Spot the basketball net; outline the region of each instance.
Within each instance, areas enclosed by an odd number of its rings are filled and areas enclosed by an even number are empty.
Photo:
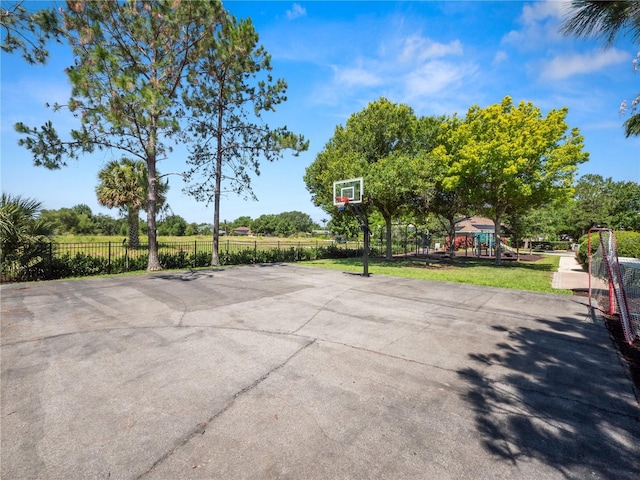
[[[346,206],[349,202],[349,198],[345,196],[338,196],[334,199],[336,200],[335,204],[337,207],[339,211],[344,211],[344,210]]]

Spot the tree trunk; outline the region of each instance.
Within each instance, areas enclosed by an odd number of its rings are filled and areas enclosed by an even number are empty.
[[[129,207],[127,216],[129,239],[129,247],[136,249],[139,247],[139,209]]]
[[[495,265],[501,265],[501,242],[500,238],[501,232],[501,218],[502,214],[498,214],[495,219],[495,240],[496,256]]]
[[[214,201],[213,243],[211,266],[220,266],[219,253],[219,225],[221,190],[222,169],[223,159],[223,147],[222,143],[223,137],[223,129],[224,107],[222,104],[222,92],[220,92],[218,97],[220,102],[217,113],[217,123],[216,142],[217,140],[216,157],[215,184]]]
[[[219,253],[219,227],[220,223],[219,219],[221,192],[221,182],[222,154],[219,148],[216,161],[216,176],[215,181],[214,204],[213,238],[213,246],[212,251],[211,266],[220,266]]]
[[[456,234],[455,225],[455,220],[453,217],[449,219],[448,233],[449,237],[449,254],[451,259],[455,258],[456,253],[455,246],[456,241],[455,232]]]
[[[147,150],[148,190],[147,208],[148,244],[149,253],[147,271],[157,271],[162,270],[159,260],[158,254],[157,233],[156,217],[157,205],[157,184],[156,159],[157,137],[156,128],[152,127],[152,131],[149,141],[149,147]],[[155,123],[155,119],[152,119],[152,123]]]
[[[386,260],[393,260],[392,237],[392,221],[391,216],[385,216],[384,218],[386,226]]]

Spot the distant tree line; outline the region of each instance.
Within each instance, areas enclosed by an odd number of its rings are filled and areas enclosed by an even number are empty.
[[[522,245],[525,239],[549,242],[571,241],[576,242],[593,227],[602,227],[620,231],[629,231],[640,232],[640,183],[629,181],[617,181],[594,174],[587,174],[577,179],[573,188],[574,193],[570,197],[530,211],[523,216],[506,216],[505,222],[504,236],[512,238],[514,246],[517,242]],[[397,224],[402,225],[413,224],[420,230],[429,232],[435,237],[444,237],[448,235],[447,229],[438,218],[428,217],[417,223],[415,217],[408,215],[397,219]],[[341,234],[348,238],[354,238],[362,234],[352,220],[346,221],[343,217],[336,216],[328,223],[328,229],[335,234]],[[371,228],[375,233],[384,230],[385,223],[381,216],[374,212],[370,220]],[[458,215],[453,221],[465,218]]]
[[[55,210],[41,209],[42,204],[36,201],[39,208],[29,215],[50,226],[50,235],[98,235],[121,236],[128,237],[128,217],[125,212],[123,218],[114,218],[108,215],[100,214],[94,214],[89,206],[85,204],[79,204],[72,207]],[[227,235],[232,234],[233,230],[240,227],[248,227],[254,235],[288,237],[303,234],[310,234],[315,230],[320,228],[307,213],[296,211],[277,214],[264,214],[254,219],[248,216],[241,216],[232,221],[222,221],[222,229]],[[211,235],[212,231],[212,225],[207,223],[189,223],[182,216],[174,214],[162,215],[157,223],[157,235],[162,236],[178,236]],[[146,234],[147,223],[138,219],[140,231]]]
[[[568,199],[532,211],[519,219],[508,217],[506,221],[508,233],[517,228],[519,238],[533,238],[546,241],[577,240],[593,226],[599,226],[620,230],[640,232],[640,184],[632,181],[618,181],[593,174],[587,174],[578,179],[574,187],[574,195]],[[53,234],[97,235],[128,236],[127,217],[124,211],[121,218],[92,213],[91,208],[85,204],[79,204],[72,207],[55,210],[41,209],[35,216],[43,222],[51,225]],[[254,219],[249,216],[241,216],[231,221],[225,220],[221,221],[221,231],[230,236],[235,228],[248,227],[254,235],[285,237],[311,233],[322,228],[308,214],[296,211],[277,214],[264,214]],[[158,236],[211,235],[211,224],[188,222],[180,214],[161,215],[158,225]],[[351,230],[337,217],[328,222],[327,231],[350,238],[358,237],[358,227],[351,224]],[[421,224],[422,229],[444,236],[446,232],[440,222],[432,221]],[[379,231],[385,226],[383,217],[373,214],[371,220],[372,230]],[[146,234],[146,222],[139,220],[140,231]],[[408,217],[399,223],[409,223],[414,221]]]

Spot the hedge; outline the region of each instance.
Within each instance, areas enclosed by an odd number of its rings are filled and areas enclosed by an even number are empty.
[[[617,253],[619,257],[623,257],[640,258],[640,232],[624,231],[616,231],[615,234],[616,237]],[[589,234],[580,237],[580,245],[577,254],[578,259],[581,264],[586,265],[588,260],[587,258],[588,240]],[[595,253],[599,245],[598,240],[599,232],[591,232],[591,254]]]

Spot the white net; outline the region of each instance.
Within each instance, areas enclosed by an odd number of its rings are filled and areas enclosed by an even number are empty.
[[[640,340],[640,259],[618,259],[614,232],[607,229],[594,229],[590,232],[592,249],[597,246],[596,251],[590,256],[589,263],[590,284],[589,293],[590,304],[596,303],[597,308],[606,313],[619,315],[626,340],[631,343],[635,340]]]

